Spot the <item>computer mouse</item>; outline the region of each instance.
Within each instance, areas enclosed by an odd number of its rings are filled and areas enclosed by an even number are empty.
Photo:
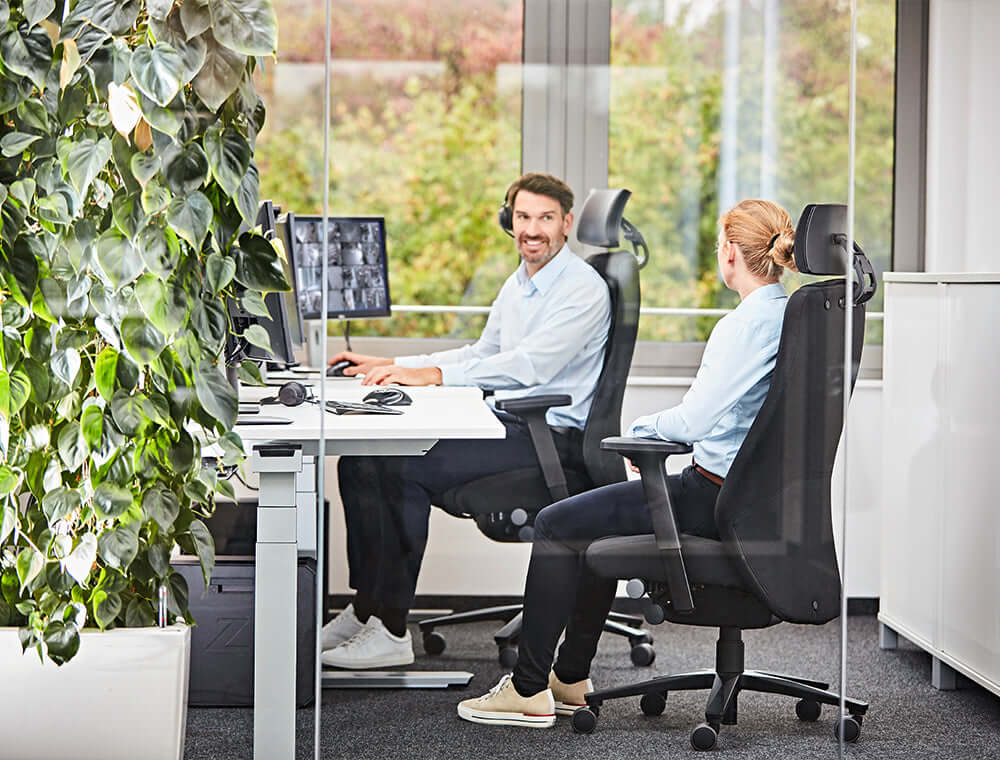
[[[372,391],[363,397],[364,402],[376,403],[389,406],[404,405],[410,405],[412,401],[411,397],[399,388],[379,388]]]
[[[329,365],[326,371],[326,376],[331,377],[349,377],[344,374],[344,369],[350,367],[357,366],[355,363],[345,359],[344,359]]]

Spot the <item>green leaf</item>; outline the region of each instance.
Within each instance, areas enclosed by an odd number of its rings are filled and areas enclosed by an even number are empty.
[[[63,569],[72,576],[74,580],[82,586],[86,584],[90,574],[90,570],[97,558],[97,537],[92,533],[85,533],[76,546],[63,561]]]
[[[184,66],[181,76],[182,84],[187,84],[200,71],[205,60],[207,45],[206,40],[201,35],[204,29],[193,35],[186,31],[183,20],[187,5],[194,7],[195,3],[184,3],[178,13],[171,14],[155,31],[158,40],[169,43],[180,54],[184,62]]]
[[[264,56],[276,54],[278,29],[276,15],[271,0],[209,0],[208,4],[212,19],[213,33],[219,42],[229,48],[243,54]]]
[[[20,126],[42,132],[49,132],[49,121],[47,112],[42,101],[38,99],[33,98],[23,102],[17,106],[15,123]]]
[[[174,572],[170,576],[167,584],[168,596],[167,601],[169,611],[176,616],[183,616],[188,606],[188,601],[189,593],[187,583],[184,577],[178,573]]]
[[[172,229],[151,225],[142,231],[138,237],[138,244],[142,255],[142,259],[149,271],[160,278],[165,279],[171,275],[179,262],[180,252],[179,242],[176,235]]]
[[[89,446],[83,434],[79,423],[75,421],[70,421],[58,436],[58,449],[60,456],[68,471],[74,472],[89,458]]]
[[[149,16],[159,21],[164,21],[170,12],[173,6],[173,0],[147,0],[146,6]]]
[[[223,129],[220,123],[216,123],[207,129],[203,138],[203,143],[213,177],[229,196],[235,195],[243,177],[249,169],[252,153],[250,145],[246,138],[234,128],[230,127]]]
[[[199,520],[193,520],[189,528],[193,540],[195,551],[201,566],[206,587],[210,585],[212,573],[215,562],[215,550],[214,541],[206,525]]]
[[[156,619],[151,604],[146,600],[138,598],[134,598],[129,602],[126,612],[125,626],[130,628],[141,627],[153,627],[156,623]]]
[[[0,114],[6,114],[26,100],[29,96],[32,90],[31,82],[27,78],[19,77],[7,78],[9,77],[0,77]]]
[[[171,570],[170,563],[170,549],[166,546],[162,544],[154,544],[148,547],[146,556],[150,566],[159,578],[166,579],[169,575]]]
[[[141,91],[161,106],[166,106],[177,94],[181,86],[181,77],[184,66],[184,61],[178,52],[166,42],[158,42],[151,48],[145,44],[133,49],[130,65],[130,70],[133,78]]]
[[[47,655],[57,665],[64,664],[75,656],[79,649],[80,639],[78,630],[75,625],[59,620],[51,620],[46,626],[43,634]]]
[[[75,381],[81,365],[81,360],[79,352],[75,349],[71,348],[66,348],[53,353],[49,363],[53,373],[57,378],[71,388],[73,387]]]
[[[264,386],[265,384],[261,375],[260,369],[255,362],[248,360],[241,362],[237,370],[238,376],[241,383],[245,385],[256,386]]]
[[[13,531],[16,525],[16,512],[14,508],[8,504],[4,504],[0,512],[0,546],[6,542],[7,538]]]
[[[130,239],[135,239],[140,232],[147,224],[148,217],[142,209],[139,198],[123,188],[116,193],[112,202],[112,211],[116,226]]]
[[[142,209],[149,215],[153,215],[163,210],[168,204],[171,199],[171,193],[156,178],[147,183],[143,189],[141,196]]]
[[[240,247],[234,250],[237,264],[236,280],[246,287],[263,293],[275,291],[288,291],[290,286],[285,277],[275,250],[269,241],[259,235],[246,233],[240,237]]]
[[[153,128],[167,135],[175,136],[179,133],[183,125],[185,114],[185,97],[182,89],[166,106],[161,107],[143,93],[139,92],[139,101],[142,114]]]
[[[239,463],[245,458],[244,445],[242,440],[238,434],[234,432],[227,432],[221,436],[218,442],[223,451],[222,463],[225,465],[231,465]]]
[[[23,593],[25,589],[38,575],[44,567],[45,563],[43,556],[30,547],[26,547],[18,554],[16,562],[16,570],[18,579],[20,582],[20,593]]]
[[[10,401],[10,405],[9,409],[11,416],[15,415],[24,407],[31,393],[31,384],[30,379],[26,372],[20,369],[16,369],[9,375]]]
[[[110,593],[100,590],[95,593],[93,598],[94,614],[94,618],[101,630],[106,629],[113,624],[121,610],[122,604],[120,596],[116,593]],[[112,534],[107,533],[102,535],[102,539]]]
[[[270,319],[271,316],[262,294],[253,290],[246,290],[241,296],[239,300],[241,307],[251,314]]]
[[[78,491],[61,486],[45,494],[41,502],[41,508],[47,519],[49,526],[67,517],[80,508],[82,504],[81,496]]]
[[[166,347],[167,339],[150,321],[143,317],[127,317],[121,323],[120,330],[123,346],[132,358],[140,365],[149,365]]]
[[[121,432],[127,436],[135,436],[145,425],[147,421],[144,411],[141,397],[132,395],[123,388],[115,392],[111,402],[111,409],[112,417]]]
[[[5,157],[13,157],[21,154],[33,143],[41,139],[41,136],[18,132],[9,132],[0,139],[0,150]]]
[[[38,262],[26,238],[22,236],[16,240],[8,256],[9,269],[17,289],[23,300],[23,305],[27,305],[32,300],[38,279]],[[15,185],[11,185],[12,193]]]
[[[248,225],[255,226],[259,203],[259,178],[258,169],[252,161],[241,182],[235,197],[235,202],[242,218]]]
[[[195,372],[195,388],[198,399],[205,411],[213,417],[221,422],[229,429],[235,424],[238,406],[238,401],[235,391],[215,365],[208,361],[203,361],[197,368]]]
[[[212,253],[206,260],[205,268],[209,286],[213,294],[217,294],[231,282],[236,272],[236,264],[234,260],[227,256],[217,253]]]
[[[62,193],[56,192],[39,198],[36,205],[39,219],[50,222],[54,224],[69,224],[72,220],[66,198]]]
[[[213,112],[218,110],[227,99],[236,91],[245,72],[247,57],[218,43],[210,33],[203,36],[206,42],[206,55],[204,63],[193,81],[194,88],[198,96]]]
[[[177,195],[184,195],[199,189],[206,180],[209,170],[209,165],[207,157],[202,149],[196,143],[192,142],[174,155],[166,166],[164,172],[167,183],[173,193]]]
[[[144,493],[142,500],[142,508],[144,515],[157,523],[163,533],[168,534],[173,530],[173,525],[180,512],[180,502],[175,494],[162,486],[153,486]]]
[[[6,495],[14,491],[20,485],[22,478],[22,474],[16,471],[6,464],[0,465],[0,496]],[[13,526],[13,522],[11,522],[9,530],[7,522],[8,517],[6,510],[3,514],[3,530],[0,530],[0,544],[4,544],[3,543]]]
[[[40,90],[45,88],[45,79],[52,61],[52,44],[48,35],[41,27],[35,27],[23,35],[17,30],[9,28],[0,35],[0,55],[6,68],[13,73],[28,77]]]
[[[29,27],[32,27],[49,16],[55,8],[55,0],[25,0],[24,7],[24,14]]]
[[[206,0],[187,0],[182,5],[180,11],[180,17],[186,37],[189,40],[202,34],[211,24],[211,15]]]
[[[143,271],[143,259],[136,250],[129,238],[117,231],[112,229],[104,232],[97,241],[97,256],[98,262],[108,281],[116,290],[133,281]]]
[[[67,163],[68,171],[71,182],[82,198],[93,179],[104,169],[112,155],[112,144],[108,138],[103,137],[96,141],[85,138],[76,142],[68,157]]]
[[[109,346],[103,349],[97,357],[95,372],[95,379],[98,392],[106,401],[110,401],[113,395],[116,377],[116,367],[118,359],[118,351]]]
[[[218,352],[227,334],[228,328],[228,319],[226,313],[218,303],[199,300],[195,305],[191,315],[191,327],[198,339],[211,348],[214,354]]]
[[[36,190],[36,183],[34,179],[30,178],[23,178],[10,184],[9,189],[10,195],[19,200],[25,206],[29,206]]]
[[[159,154],[151,153],[135,153],[130,160],[130,168],[132,173],[138,182],[143,186],[161,169],[161,158]]]
[[[167,209],[167,221],[180,237],[187,241],[192,247],[199,251],[212,221],[213,211],[211,204],[201,192],[196,191],[186,197],[175,197]]]
[[[100,519],[105,520],[112,519],[121,515],[132,505],[132,494],[130,490],[109,482],[103,482],[95,490],[93,500],[96,511]]]
[[[263,349],[269,354],[273,355],[270,339],[266,330],[260,324],[251,324],[244,330],[243,337],[253,345]]]
[[[127,569],[137,555],[139,547],[137,533],[133,525],[121,525],[113,530],[102,533],[98,540],[98,555],[109,567],[123,570]]]
[[[84,409],[81,416],[80,425],[81,432],[85,441],[90,449],[94,449],[99,445],[103,431],[104,416],[102,408],[96,404],[92,404]]]

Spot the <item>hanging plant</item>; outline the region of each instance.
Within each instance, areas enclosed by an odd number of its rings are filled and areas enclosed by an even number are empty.
[[[0,333],[0,625],[19,625],[22,646],[61,664],[77,653],[81,627],[153,626],[159,588],[165,585],[170,616],[190,620],[185,582],[168,562],[176,546],[198,556],[207,584],[214,564],[214,543],[202,519],[210,514],[217,494],[234,495],[219,470],[242,462],[243,444],[234,431],[238,399],[224,376],[224,350],[230,331],[227,302],[238,288],[244,308],[264,316],[263,292],[289,289],[271,243],[255,231],[259,184],[252,151],[265,114],[251,78],[260,57],[276,51],[277,27],[271,0],[31,0],[0,2]],[[208,443],[222,453],[207,465],[201,454]],[[254,365],[242,365],[243,379],[260,379]]]

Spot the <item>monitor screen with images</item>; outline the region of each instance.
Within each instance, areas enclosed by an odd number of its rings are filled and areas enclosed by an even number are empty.
[[[327,317],[343,319],[390,316],[391,307],[384,217],[327,217]],[[323,216],[295,216],[292,230],[295,248],[296,282],[300,308],[304,319],[322,319],[323,275]]]

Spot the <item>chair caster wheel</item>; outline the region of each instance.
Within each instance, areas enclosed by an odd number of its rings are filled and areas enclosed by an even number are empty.
[[[634,666],[641,667],[651,666],[655,659],[655,651],[650,643],[640,643],[633,646],[630,651],[631,660]]]
[[[820,703],[814,700],[806,699],[802,699],[796,703],[795,708],[798,719],[802,721],[811,722],[817,721],[821,713],[821,707]]]
[[[572,726],[575,732],[579,733],[588,734],[592,733],[596,727],[597,715],[593,709],[588,707],[583,707],[575,711],[572,716]]]
[[[667,693],[654,693],[650,692],[643,695],[640,701],[640,706],[641,710],[645,715],[652,716],[657,716],[662,714],[665,710]]]
[[[501,666],[508,669],[512,669],[517,664],[518,656],[518,651],[517,647],[505,646],[499,649],[498,660]]]
[[[423,645],[425,652],[429,655],[439,655],[445,651],[446,645],[446,640],[442,635],[436,632],[424,633],[423,640]]]
[[[844,743],[853,743],[857,741],[860,735],[861,727],[859,716],[844,716],[834,725],[834,735],[839,740],[842,736]]]
[[[718,729],[706,723],[702,723],[695,727],[691,734],[690,739],[691,745],[695,750],[704,751],[710,750],[714,748],[717,742],[718,734]]]

